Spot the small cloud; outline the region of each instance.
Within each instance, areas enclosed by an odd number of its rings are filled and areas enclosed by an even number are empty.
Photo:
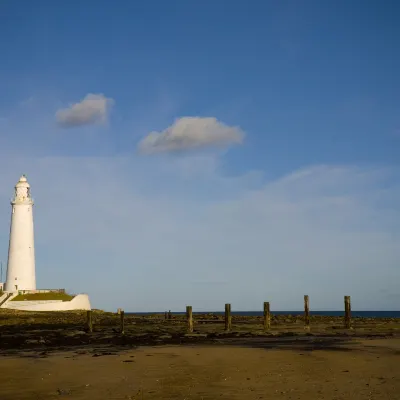
[[[106,123],[108,119],[108,114],[110,109],[114,103],[114,100],[110,98],[106,98],[103,94],[87,94],[85,98],[80,102],[71,105],[67,108],[58,110],[55,115],[57,123],[64,128],[69,128],[97,123],[102,124]]]
[[[22,107],[28,107],[34,105],[34,104],[36,100],[33,96],[30,96],[30,97],[23,100],[18,104]]]
[[[214,146],[225,146],[231,144],[238,144],[242,143],[245,133],[238,127],[230,126],[218,121],[215,117],[183,117],[175,120],[174,124],[160,132],[154,131],[150,133],[139,143],[138,147],[141,152],[146,154],[177,151]]]

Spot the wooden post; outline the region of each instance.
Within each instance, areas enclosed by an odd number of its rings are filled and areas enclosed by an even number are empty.
[[[350,296],[344,296],[345,310],[345,328],[347,329],[351,329],[351,305]]]
[[[123,336],[125,332],[124,331],[124,312],[122,309],[120,312],[120,332]]]
[[[309,297],[308,295],[304,295],[304,326],[305,330],[309,331],[310,329],[310,322],[309,303]]]
[[[93,332],[92,315],[92,310],[88,310],[87,313],[87,328],[89,332]]]
[[[264,330],[266,331],[270,329],[271,325],[270,308],[270,303],[268,302],[264,302],[264,311],[263,309],[264,317]]]
[[[187,325],[187,329],[188,333],[192,333],[193,331],[193,319],[192,310],[192,306],[188,306],[186,307]]]
[[[165,319],[166,321],[168,319],[168,315],[166,310],[164,315]]]
[[[226,331],[230,331],[232,327],[231,307],[231,304],[225,304],[225,329]]]
[[[169,320],[172,319],[172,314],[170,309],[168,312],[168,318]]]

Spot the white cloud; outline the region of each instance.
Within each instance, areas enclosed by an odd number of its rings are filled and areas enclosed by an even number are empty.
[[[229,126],[212,117],[202,118],[204,117],[183,117],[175,120],[174,124],[160,132],[153,131],[146,136],[138,145],[140,151],[146,154],[175,151],[213,146],[225,146],[231,144],[238,144],[242,143],[244,137],[244,133],[239,127]]]
[[[187,171],[191,156],[178,163],[173,159],[121,158],[53,158],[13,159],[13,165],[18,165],[21,171],[9,170],[0,177],[0,259],[6,260],[10,212],[9,199],[13,186],[21,173],[26,171],[36,201],[35,214],[38,283],[41,287],[58,286],[77,291],[89,291],[95,307],[110,309],[143,310],[183,309],[189,303],[196,309],[222,309],[224,303],[231,302],[234,309],[261,309],[263,301],[271,301],[273,309],[302,309],[302,294],[310,294],[312,309],[342,309],[343,295],[351,294],[354,309],[382,308],[388,309],[397,307],[396,299],[385,294],[395,292],[400,273],[400,205],[399,171],[368,168],[319,166],[302,169],[265,183],[253,180],[246,186],[244,176],[228,178],[221,174],[216,164],[205,157],[195,157],[196,169]],[[207,288],[195,282],[221,282]]]
[[[103,94],[87,94],[83,100],[78,103],[72,104],[67,108],[58,110],[56,113],[56,122],[62,127],[69,128],[97,123],[103,124],[107,122],[108,116],[110,109],[114,103],[114,100],[110,98],[106,98]]]

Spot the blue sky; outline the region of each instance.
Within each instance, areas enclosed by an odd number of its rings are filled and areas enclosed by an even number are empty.
[[[237,310],[261,309],[262,302],[269,300],[273,309],[300,309],[303,294],[309,294],[313,309],[342,309],[343,295],[353,295],[353,309],[397,309],[399,304],[400,254],[400,52],[398,48],[400,7],[396,1],[182,1],[103,1],[91,2],[44,1],[36,2],[1,1],[0,8],[0,159],[0,258],[6,262],[10,214],[9,198],[20,175],[26,172],[36,201],[35,222],[38,285],[42,287],[64,287],[73,292],[89,292],[94,307],[111,310],[120,307],[133,311],[182,310],[188,303],[196,310],[220,310],[227,301]]]

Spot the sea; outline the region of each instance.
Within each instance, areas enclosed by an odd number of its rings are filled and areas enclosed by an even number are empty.
[[[374,318],[400,318],[400,311],[355,311],[351,310],[351,317]],[[325,316],[344,316],[344,311],[310,311],[310,315]],[[232,311],[230,315],[247,316],[262,316],[264,312],[260,311]],[[271,315],[302,315],[305,311],[271,311]],[[193,315],[200,314],[205,314],[224,315],[224,311],[203,311],[201,312],[193,312]],[[164,312],[131,312],[126,314],[142,315],[144,316],[149,315],[160,314],[164,314]],[[186,312],[171,312],[172,315],[184,315]]]

